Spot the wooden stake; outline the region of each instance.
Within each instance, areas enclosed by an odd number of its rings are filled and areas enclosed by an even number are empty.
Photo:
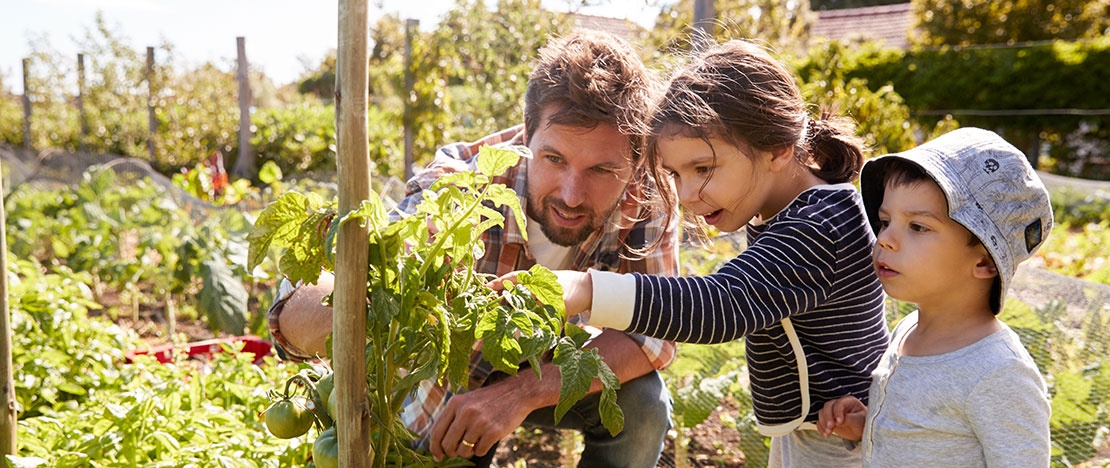
[[[15,455],[17,447],[16,396],[14,391],[10,315],[8,296],[6,224],[6,218],[3,204],[0,202],[0,274],[0,299],[0,386],[0,409],[3,413],[0,417],[0,455]],[[3,193],[2,182],[0,183],[0,193]]]
[[[333,302],[333,366],[338,407],[337,432],[339,444],[339,464],[343,467],[365,467],[375,463],[369,450],[370,421],[366,391],[366,326],[368,251],[368,230],[357,223],[347,223],[338,231]],[[359,207],[363,201],[369,198],[370,180],[367,120],[368,96],[368,0],[340,0],[339,12],[336,88],[338,209],[341,216]]]

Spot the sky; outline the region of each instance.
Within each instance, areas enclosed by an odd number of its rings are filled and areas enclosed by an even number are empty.
[[[230,66],[236,58],[236,37],[244,37],[247,57],[253,69],[260,70],[280,85],[295,81],[306,69],[306,63],[313,67],[331,50],[336,48],[338,32],[338,0],[0,0],[0,72],[4,89],[17,94],[22,94],[22,58],[30,54],[32,40],[45,39],[52,49],[76,61],[78,40],[94,27],[97,11],[102,12],[108,26],[131,48],[144,54],[147,46],[157,47],[165,40],[173,44],[179,66],[190,66],[209,61]],[[423,30],[430,30],[455,4],[456,0],[369,0],[370,24],[383,14],[398,12],[402,17],[419,19]],[[652,25],[659,9],[653,0],[593,0],[601,5],[577,9],[583,13],[601,16],[625,17],[647,27]],[[545,7],[555,11],[568,11],[574,0],[543,0]],[[486,0],[487,5],[496,4],[496,0]]]

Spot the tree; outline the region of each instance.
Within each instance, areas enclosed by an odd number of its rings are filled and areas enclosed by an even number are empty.
[[[913,10],[917,20],[915,43],[928,46],[963,46],[979,44],[1012,44],[1029,41],[1054,40],[1072,40],[1096,37],[1106,34],[1110,27],[1110,0],[998,0],[987,2],[967,0],[913,0]]]
[[[749,39],[767,45],[776,50],[802,53],[808,38],[808,27],[811,15],[806,2],[791,0],[740,0],[715,3],[717,25],[714,36],[719,41],[734,39]],[[692,29],[694,6],[694,0],[679,0],[673,4],[663,7],[648,40],[650,47],[660,51],[676,51],[689,50],[688,38]]]
[[[436,30],[432,39],[435,43],[440,67],[446,71],[446,78],[452,94],[452,101],[448,103],[453,128],[465,129],[466,135],[458,135],[458,139],[474,139],[488,133],[523,122],[523,96],[536,51],[546,43],[553,33],[567,31],[570,25],[567,16],[544,10],[540,0],[498,0],[495,10],[491,11],[482,0],[459,0],[455,7],[443,19]]]

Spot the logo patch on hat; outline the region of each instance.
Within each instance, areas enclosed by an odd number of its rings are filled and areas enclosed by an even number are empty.
[[[1025,241],[1027,253],[1031,252],[1036,246],[1040,244],[1043,238],[1042,226],[1039,218],[1027,225],[1024,231],[1025,235]]]
[[[988,159],[984,161],[984,169],[985,173],[990,174],[996,171],[1001,167],[998,161],[994,159]]]

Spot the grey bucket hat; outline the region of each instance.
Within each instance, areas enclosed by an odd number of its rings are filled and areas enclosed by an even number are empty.
[[[873,229],[877,232],[877,212],[883,200],[885,174],[892,161],[903,160],[917,165],[937,183],[946,198],[950,218],[964,226],[981,241],[996,264],[1000,284],[991,302],[995,315],[1000,312],[1011,280],[1019,263],[1029,258],[1044,242],[1053,227],[1053,213],[1046,188],[1023,153],[993,132],[976,128],[960,128],[905,152],[884,155],[869,160],[862,168],[860,182],[865,209]]]

